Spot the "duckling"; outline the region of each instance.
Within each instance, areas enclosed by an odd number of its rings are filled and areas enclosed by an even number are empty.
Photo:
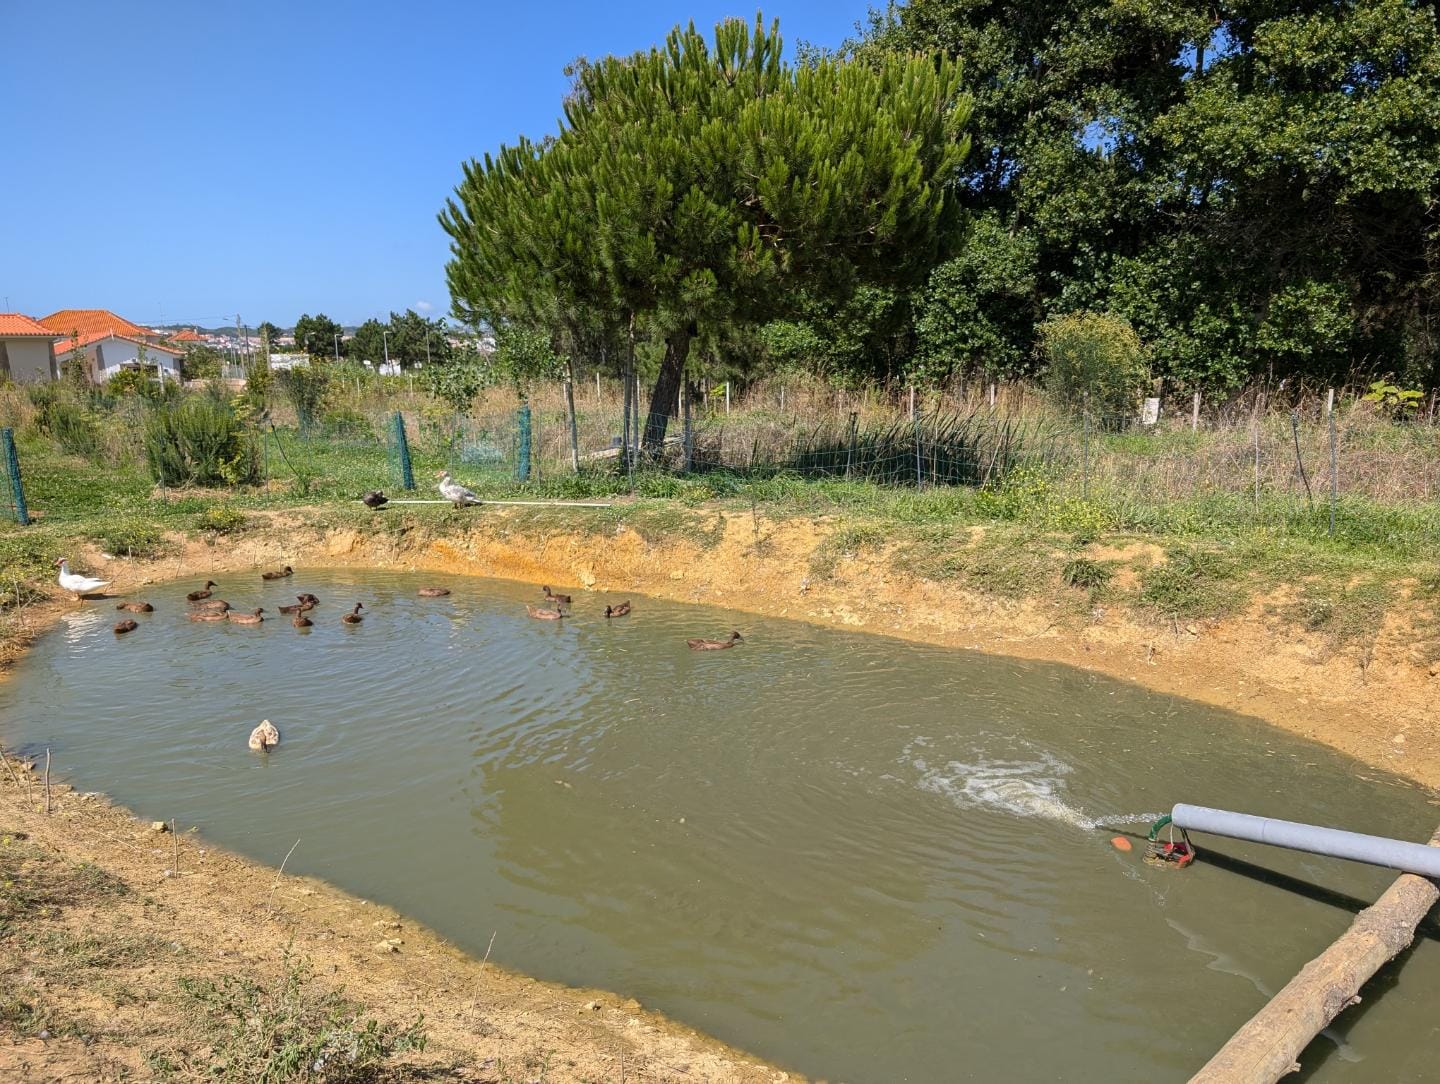
[[[313,622],[301,612],[296,612],[293,617],[292,624],[296,629],[307,629],[313,626]]]
[[[268,720],[263,720],[261,724],[254,728],[249,737],[248,743],[250,750],[266,752],[271,748],[277,746],[280,740],[280,735],[277,728]]]
[[[126,619],[118,622],[114,625],[114,632],[117,634],[125,634],[138,628],[138,623],[132,619]]]
[[[631,604],[628,600],[617,606],[613,607],[607,605],[604,615],[607,619],[614,617],[621,617],[629,615],[632,608]]]
[[[548,586],[544,586],[543,589],[546,600],[552,602],[559,604],[569,604],[573,601],[571,595],[554,594]]]
[[[247,625],[255,625],[263,622],[263,608],[256,608],[253,612],[248,614],[235,612],[228,612],[227,616],[230,621],[235,623]]]
[[[188,613],[188,619],[194,622],[214,622],[227,620],[227,611],[222,609],[211,609],[209,610],[199,610]]]
[[[732,631],[729,638],[725,640],[714,640],[697,638],[687,639],[687,645],[692,650],[719,650],[731,648],[737,643],[743,641],[743,637],[736,631]]]
[[[560,609],[557,601],[555,608],[552,609],[534,606],[527,603],[526,607],[528,615],[532,618],[543,620],[556,620],[564,618],[566,616]]]
[[[117,605],[117,610],[139,613],[146,613],[153,612],[153,607],[150,603],[141,601],[133,601],[129,602],[123,602]]]
[[[286,565],[281,569],[262,573],[262,579],[268,581],[281,579],[289,577],[294,574],[291,566]]]
[[[439,587],[424,587],[419,589],[417,593],[419,597],[433,598],[449,596],[451,593],[450,589]]]
[[[188,601],[194,602],[210,598],[213,593],[211,589],[219,585],[213,581],[207,580],[202,589],[190,593],[186,596]]]
[[[297,603],[288,605],[283,605],[278,608],[280,613],[288,615],[300,614],[314,608],[315,603],[308,601],[305,596],[297,596]]]
[[[388,498],[384,495],[382,491],[375,490],[366,492],[361,499],[362,503],[373,510],[378,510],[388,503]]]
[[[360,612],[364,605],[357,602],[351,612],[342,615],[342,622],[351,625],[357,625],[363,621],[363,616]]]

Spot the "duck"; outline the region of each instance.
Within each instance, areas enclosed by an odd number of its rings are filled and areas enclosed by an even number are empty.
[[[312,627],[313,623],[303,612],[297,612],[293,615],[292,624],[296,629],[304,629]]]
[[[126,619],[118,622],[114,625],[114,632],[117,634],[125,634],[138,628],[138,623],[132,619]]]
[[[363,620],[363,616],[360,612],[364,605],[357,602],[351,612],[342,615],[342,622],[346,624],[353,625],[360,624]]]
[[[203,600],[192,604],[192,610],[197,611],[207,612],[211,611],[223,613],[231,608],[230,604],[226,600],[220,599],[212,599],[208,600]]]
[[[61,557],[54,563],[59,569],[57,581],[61,588],[72,593],[78,601],[84,595],[94,593],[109,585],[111,581],[106,581],[79,575],[70,572],[68,564],[68,558]]]
[[[249,737],[248,744],[251,750],[265,752],[279,744],[280,736],[277,728],[267,719],[253,729]]]
[[[188,612],[188,619],[194,622],[206,622],[227,621],[227,611],[222,609],[207,609]]]
[[[303,596],[296,595],[297,603],[287,605],[283,605],[277,608],[281,614],[292,615],[302,614],[315,607],[315,603],[309,601]]]
[[[732,631],[728,639],[722,640],[715,640],[699,638],[687,639],[687,645],[692,650],[719,650],[731,648],[738,642],[743,642],[743,638],[738,631]]]
[[[628,600],[614,607],[607,605],[604,615],[607,619],[614,617],[622,617],[630,614],[632,606]]]
[[[439,587],[422,587],[417,591],[418,597],[433,598],[449,596],[451,593],[450,589]]]
[[[293,567],[286,565],[281,569],[262,573],[262,579],[268,581],[281,579],[289,577],[293,575]]]
[[[118,604],[116,610],[138,613],[146,613],[153,612],[153,607],[150,603],[142,601],[131,601]]]
[[[553,593],[548,586],[543,586],[543,590],[546,600],[560,604],[571,604],[573,596]]]
[[[213,593],[212,589],[218,585],[213,581],[207,580],[202,589],[189,593],[186,597],[188,601],[194,602],[210,598]]]
[[[297,596],[298,599],[308,604],[312,607],[318,605],[320,600],[312,593],[304,593]]]
[[[231,622],[247,625],[254,625],[263,623],[263,608],[256,608],[252,613],[242,613],[231,611],[226,615]]]
[[[533,606],[527,603],[526,607],[528,615],[532,618],[543,620],[556,620],[564,618],[566,615],[558,608],[558,602],[554,609]]]
[[[454,481],[447,469],[437,473],[438,483],[437,488],[441,495],[457,508],[461,508],[467,505],[478,505],[483,503],[473,491]]]
[[[365,493],[361,498],[361,502],[373,510],[380,509],[390,501],[380,490],[373,490]]]

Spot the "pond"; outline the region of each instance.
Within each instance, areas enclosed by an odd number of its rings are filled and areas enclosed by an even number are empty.
[[[221,594],[238,606],[274,608],[307,589],[323,599],[308,635],[281,618],[253,627],[185,621],[187,582],[152,586],[139,631],[115,637],[113,603],[88,602],[43,638],[0,690],[0,740],[26,749],[53,748],[58,768],[81,789],[104,791],[145,817],[198,825],[209,838],[275,866],[300,838],[287,867],[397,907],[479,956],[494,936],[492,959],[539,977],[611,989],[804,1074],[844,1081],[1152,1081],[1185,1077],[1393,879],[1386,871],[1220,840],[1198,840],[1202,860],[1186,871],[1154,869],[1108,844],[1181,800],[1422,840],[1438,819],[1425,791],[1252,720],[1078,671],[637,597],[632,616],[606,622],[600,613],[620,596],[577,595],[571,621],[530,620],[534,586],[452,577],[449,598],[419,599],[415,590],[435,578],[378,571],[308,570],[268,585],[252,574],[222,576]],[[1310,1049],[1306,1069],[1317,1082],[1432,1079],[1440,953],[1428,938],[1355,1010]],[[284,741],[267,756],[248,751],[245,738],[263,716],[277,723]],[[686,637],[724,637],[733,627],[746,638],[730,651],[690,652]],[[362,626],[342,627],[338,615],[359,600],[370,610]]]

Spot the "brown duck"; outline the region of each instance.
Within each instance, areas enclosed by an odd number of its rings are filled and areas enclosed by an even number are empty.
[[[125,634],[138,628],[138,623],[132,619],[126,619],[118,622],[114,625],[114,632],[117,634]]]
[[[719,650],[731,648],[738,642],[743,642],[743,637],[736,631],[732,631],[728,639],[722,640],[715,640],[699,638],[687,639],[687,645],[692,650]]]
[[[262,579],[268,581],[281,579],[289,577],[294,574],[291,566],[287,565],[280,569],[262,573]]]
[[[193,602],[210,598],[212,595],[212,588],[219,586],[213,581],[207,580],[202,589],[187,594],[187,600]]]
[[[360,624],[363,620],[363,616],[360,611],[364,608],[362,603],[356,603],[352,611],[342,615],[342,622],[346,624],[353,625]]]
[[[573,598],[569,595],[559,594],[554,594],[548,586],[544,586],[543,589],[546,600],[552,602],[559,604],[570,604]]]
[[[213,611],[223,613],[231,608],[229,603],[222,599],[210,599],[191,604],[195,612],[208,612]]]
[[[188,619],[194,622],[215,622],[227,620],[227,611],[222,609],[209,609],[193,611],[188,614]]]
[[[279,612],[283,614],[290,615],[302,614],[314,608],[315,603],[307,600],[306,596],[297,596],[297,602],[295,604],[283,605],[278,608]]]
[[[263,608],[257,608],[252,612],[247,614],[232,611],[227,614],[228,619],[234,623],[248,625],[255,625],[263,622]]]
[[[419,597],[433,598],[449,596],[451,593],[450,589],[439,587],[424,587],[419,589],[417,593]]]
[[[153,606],[147,602],[139,601],[133,601],[129,602],[123,602],[117,605],[116,610],[138,613],[146,613],[153,612]]]
[[[632,608],[631,604],[628,600],[614,607],[607,605],[604,615],[607,618],[628,616]]]
[[[532,618],[542,620],[559,620],[566,616],[559,608],[558,601],[554,608],[537,607],[526,603],[527,614]]]
[[[297,612],[293,615],[292,624],[296,629],[304,629],[312,627],[313,623],[303,612]]]
[[[318,605],[319,601],[318,597],[311,593],[304,593],[296,597],[301,601],[307,603],[312,607]]]

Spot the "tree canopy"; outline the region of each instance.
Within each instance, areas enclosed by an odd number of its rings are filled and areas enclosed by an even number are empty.
[[[637,326],[665,345],[644,434],[647,448],[658,447],[676,404],[692,342],[703,332],[782,317],[820,299],[843,303],[863,284],[909,286],[923,278],[955,233],[953,182],[968,147],[961,133],[969,108],[959,86],[959,64],[942,56],[885,54],[864,65],[824,57],[799,68],[784,62],[779,29],[755,23],[721,22],[710,43],[691,26],[673,30],[662,49],[578,64],[560,133],[542,143],[523,141],[465,165],[463,180],[440,217],[453,242],[447,271],[456,317],[470,323],[539,325],[556,336],[633,336]]]
[[[342,326],[323,314],[302,314],[296,321],[294,332],[296,348],[314,357],[334,357],[337,352],[337,337],[343,334]]]

